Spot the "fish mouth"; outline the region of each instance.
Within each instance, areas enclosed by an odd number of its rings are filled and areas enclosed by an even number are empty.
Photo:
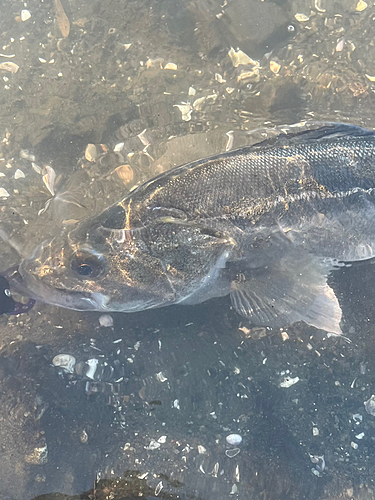
[[[20,264],[18,270],[13,273],[8,279],[12,289],[19,293],[25,294],[38,301],[41,302],[69,309],[81,311],[103,311],[107,310],[108,297],[100,292],[88,292],[71,290],[57,287],[48,284],[42,281],[39,277],[35,276],[31,266],[36,263],[34,259],[24,259]]]

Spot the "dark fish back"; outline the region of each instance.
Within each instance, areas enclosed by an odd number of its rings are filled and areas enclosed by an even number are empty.
[[[357,188],[368,190],[375,186],[375,137],[373,132],[354,126],[338,125],[306,132],[282,135],[275,139],[179,167],[159,176],[131,193],[133,223],[137,226],[137,212],[144,214],[144,208],[152,209],[159,206],[170,207],[180,210],[191,218],[230,216],[234,217],[254,213],[266,213],[278,204],[285,205],[304,196],[304,200],[311,196],[325,198]]]

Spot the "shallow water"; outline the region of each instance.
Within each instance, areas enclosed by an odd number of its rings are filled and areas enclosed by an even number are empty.
[[[0,317],[0,497],[5,499],[58,498],[116,498],[225,499],[374,499],[375,418],[363,406],[375,392],[374,352],[373,265],[369,264],[337,273],[333,284],[343,308],[345,338],[334,338],[300,323],[282,331],[253,328],[231,311],[227,298],[192,307],[173,307],[131,315],[113,314],[113,327],[100,326],[98,313],[78,313],[38,303],[27,315]],[[231,0],[161,1],[81,0],[16,2],[0,0],[1,62],[12,62],[12,67],[1,66],[0,181],[1,228],[8,240],[1,244],[1,271],[20,261],[14,246],[23,254],[60,227],[99,211],[124,195],[136,184],[178,164],[250,143],[262,137],[262,131],[249,135],[248,131],[310,120],[347,122],[374,128],[373,107],[375,84],[374,8],[369,1],[289,1]],[[72,354],[81,368],[70,375],[51,364],[57,354]],[[238,447],[227,443],[226,437],[233,432],[243,437]],[[89,366],[97,366],[94,376],[88,377]]]

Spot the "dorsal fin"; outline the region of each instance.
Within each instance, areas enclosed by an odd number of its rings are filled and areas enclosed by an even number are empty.
[[[305,144],[311,141],[317,141],[351,136],[356,137],[374,136],[375,132],[374,131],[357,126],[340,123],[330,123],[324,122],[321,127],[317,122],[317,128],[295,132],[287,132],[285,133],[281,131],[279,135],[264,140],[253,145],[252,148],[256,149],[261,148],[300,144],[301,143]]]

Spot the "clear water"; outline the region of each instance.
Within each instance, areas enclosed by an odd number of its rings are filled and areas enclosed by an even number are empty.
[[[38,303],[27,315],[0,318],[0,495],[2,499],[61,498],[128,498],[277,500],[281,499],[374,499],[375,418],[363,406],[375,392],[374,349],[373,266],[368,264],[336,274],[334,283],[344,311],[344,331],[352,342],[329,337],[301,323],[281,331],[249,328],[231,309],[226,298],[193,307],[173,307],[131,315],[113,314],[113,327],[99,326],[100,314],[73,312]],[[375,72],[374,13],[372,3],[354,0],[330,1],[178,0],[65,0],[62,4],[71,29],[67,37],[67,20],[55,2],[0,0],[1,63],[8,61],[20,67],[15,74],[0,68],[0,116],[0,187],[10,195],[1,199],[1,228],[22,253],[66,223],[99,211],[126,194],[132,186],[176,165],[253,141],[246,131],[310,120],[347,122],[372,128]],[[72,354],[80,368],[70,375],[51,364],[56,354]],[[1,270],[18,263],[19,257],[9,244],[1,243]],[[231,47],[242,50],[249,58],[237,68],[228,53]],[[50,192],[42,178],[52,166],[58,178],[54,185],[49,173]],[[227,444],[226,437],[234,432],[243,438],[239,446]],[[90,155],[84,151],[90,142],[98,149]],[[296,381],[289,388],[279,386],[286,380]]]

